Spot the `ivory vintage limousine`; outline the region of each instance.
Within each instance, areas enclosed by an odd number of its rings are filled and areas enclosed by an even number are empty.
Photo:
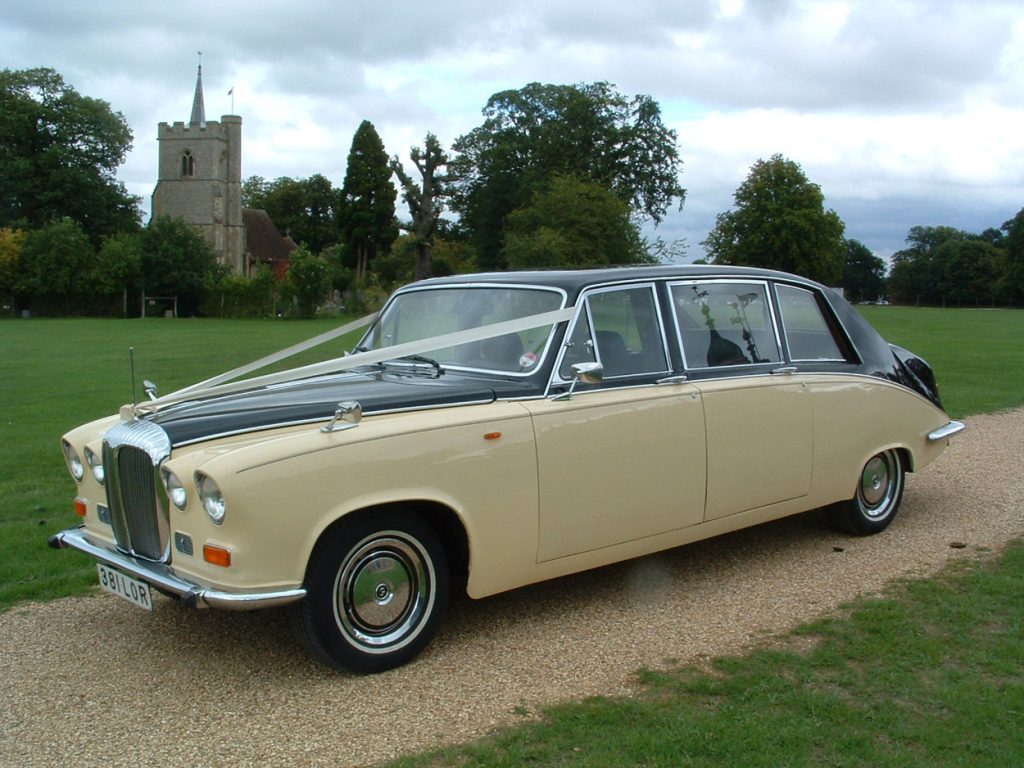
[[[201,608],[248,609],[289,604],[301,643],[326,664],[359,672],[380,671],[415,658],[435,634],[451,588],[479,597],[684,544],[821,506],[853,535],[885,530],[899,509],[906,474],[934,460],[963,425],[945,416],[930,366],[909,352],[888,344],[835,292],[792,274],[739,268],[682,266],[466,275],[422,281],[395,292],[351,354],[315,365],[239,380],[252,365],[163,397],[124,406],[119,414],[70,431],[62,440],[83,525],[55,535],[50,544],[80,550],[96,559],[102,587],[149,609],[156,591]]]

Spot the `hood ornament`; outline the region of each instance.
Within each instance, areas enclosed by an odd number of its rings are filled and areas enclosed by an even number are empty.
[[[360,404],[355,401],[344,401],[339,403],[337,408],[330,423],[322,427],[320,431],[324,433],[328,433],[345,430],[358,426],[362,417],[362,409]]]
[[[132,421],[139,417],[134,350],[134,347],[130,347],[129,350],[131,385],[131,404],[122,408],[120,414],[123,421]],[[152,401],[157,399],[157,385],[148,379],[144,379],[143,382],[144,391],[149,400]]]

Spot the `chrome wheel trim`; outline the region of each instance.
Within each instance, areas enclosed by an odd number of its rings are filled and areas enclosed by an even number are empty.
[[[892,451],[887,451],[870,458],[862,471],[858,487],[857,499],[860,508],[866,517],[876,521],[890,514],[899,495],[902,483],[902,475],[899,457]]]
[[[364,652],[375,653],[391,652],[404,646],[416,637],[431,614],[436,586],[433,563],[424,546],[417,539],[399,531],[387,531],[373,534],[355,545],[343,561],[333,587],[333,604],[336,623],[346,640]]]

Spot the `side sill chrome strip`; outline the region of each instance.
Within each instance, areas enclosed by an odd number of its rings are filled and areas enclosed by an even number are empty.
[[[76,549],[102,562],[148,583],[159,590],[176,595],[187,605],[198,608],[212,607],[229,610],[248,610],[278,606],[302,599],[306,594],[305,588],[300,587],[271,592],[250,593],[218,591],[189,582],[174,575],[166,565],[160,563],[142,562],[129,556],[92,543],[82,528],[74,528],[56,534],[49,539],[50,547]]]
[[[966,425],[960,421],[951,420],[944,426],[929,433],[927,437],[930,442],[938,442],[949,438],[954,435],[958,434],[966,429]]]

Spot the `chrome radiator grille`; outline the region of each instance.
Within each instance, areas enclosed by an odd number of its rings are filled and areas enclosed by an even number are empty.
[[[133,421],[119,424],[110,430],[104,438],[104,465],[107,469],[107,497],[115,539],[118,548],[130,554],[151,560],[165,561],[169,553],[169,511],[167,497],[159,476],[159,463],[171,453],[169,440],[161,428],[151,422]]]

